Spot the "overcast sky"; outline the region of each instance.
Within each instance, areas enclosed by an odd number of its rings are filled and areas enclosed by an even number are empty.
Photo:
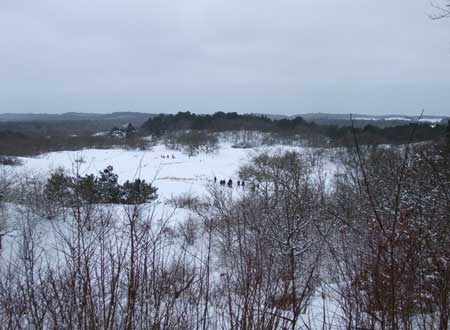
[[[427,15],[434,13],[429,0],[141,0],[0,0],[0,112],[109,112],[118,111],[173,112],[188,110],[200,113],[226,111],[296,114],[312,112],[380,114],[417,114],[425,107],[425,114],[450,115],[450,20],[432,21]]]

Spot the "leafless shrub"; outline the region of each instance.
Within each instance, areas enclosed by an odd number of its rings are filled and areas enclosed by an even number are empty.
[[[197,238],[200,234],[200,227],[196,222],[193,217],[189,216],[183,223],[179,225],[179,229],[178,230],[183,240],[188,246],[192,246],[195,242]]]
[[[0,167],[0,254],[2,250],[3,239],[11,230],[10,225],[8,222],[8,216],[6,207],[5,202],[10,199],[11,192],[14,180],[14,177],[9,169],[4,167]]]
[[[201,206],[202,203],[201,198],[192,193],[187,192],[176,196],[173,196],[166,202],[170,205],[176,208],[184,208],[192,210],[194,210]]]
[[[322,226],[320,207],[321,186],[314,184],[311,174],[311,166],[300,154],[293,152],[276,152],[272,154],[265,153],[256,155],[249,163],[241,168],[240,176],[258,188],[250,189],[240,197],[233,197],[232,193],[215,188],[211,190],[211,206],[204,216],[205,231],[212,233],[213,246],[217,249],[223,269],[221,306],[227,311],[227,317],[232,328],[238,326],[246,329],[271,328],[296,328],[300,321],[301,312],[308,306],[310,298],[318,283],[320,267],[319,258],[323,244],[319,230]]]
[[[364,150],[356,148],[343,163],[347,164],[346,173],[337,178],[334,200],[335,215],[339,220],[339,226],[332,241],[335,246],[333,253],[337,260],[339,272],[335,280],[339,283],[340,299],[348,327],[391,329],[435,328],[444,329],[448,327],[448,308],[442,305],[448,302],[449,292],[449,277],[440,271],[448,271],[447,262],[436,267],[429,265],[435,260],[445,258],[441,252],[444,247],[438,243],[443,241],[449,244],[448,239],[442,237],[437,239],[438,235],[449,232],[448,220],[448,181],[443,181],[438,177],[446,172],[442,166],[436,173],[438,163],[434,160],[430,163],[424,160],[422,155],[409,146],[405,148],[379,148]],[[440,294],[433,290],[433,279],[440,279],[435,283],[439,290]],[[428,158],[433,154],[439,158],[438,153],[428,152]]]
[[[15,157],[8,156],[4,156],[0,155],[0,165],[9,166],[17,166],[22,164],[21,160]]]
[[[167,148],[182,151],[190,157],[195,155],[201,152],[208,153],[212,153],[217,151],[219,147],[218,140],[217,136],[213,133],[205,130],[190,130],[186,131],[179,131],[168,133],[164,137],[164,142]]]

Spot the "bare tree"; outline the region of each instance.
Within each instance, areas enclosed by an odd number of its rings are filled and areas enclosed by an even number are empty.
[[[235,197],[231,191],[224,191],[216,187],[212,187],[210,206],[202,216],[211,236],[221,261],[219,292],[223,292],[219,305],[224,314],[222,321],[227,327],[244,329],[277,328],[286,328],[295,329],[300,322],[300,315],[309,305],[310,299],[318,284],[322,241],[319,231],[325,226],[321,218],[322,185],[315,183],[312,174],[312,168],[306,157],[294,152],[276,152],[272,154],[265,153],[257,155],[245,166],[241,169],[240,174],[252,188]]]
[[[340,226],[334,234],[333,244],[337,245],[332,252],[337,259],[338,273],[336,281],[339,285],[340,301],[346,316],[345,320],[349,327],[390,329],[436,328],[448,329],[448,308],[442,305],[448,303],[449,294],[447,268],[442,244],[448,244],[448,238],[440,237],[441,233],[448,233],[448,179],[443,179],[443,166],[436,177],[430,167],[424,165],[424,155],[411,150],[410,146],[398,148],[377,148],[369,151],[359,147],[347,159],[348,166],[345,174],[338,176],[334,199],[335,215],[339,220]],[[439,295],[433,288],[439,287]],[[419,315],[423,322],[419,325]]]
[[[10,170],[9,171],[6,167],[0,166],[0,254],[2,250],[2,245],[3,239],[7,234],[11,232],[10,225],[8,222],[8,217],[5,202],[9,197],[14,178]]]
[[[450,16],[450,1],[446,0],[443,0],[437,3],[435,2],[432,2],[432,6],[437,10],[437,13],[432,15],[431,16],[432,19],[436,20],[440,19],[449,18]]]

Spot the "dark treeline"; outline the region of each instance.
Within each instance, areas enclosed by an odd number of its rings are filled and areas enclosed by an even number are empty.
[[[28,135],[56,136],[67,135],[82,135],[93,134],[102,131],[108,131],[115,126],[124,126],[131,122],[134,125],[140,126],[144,121],[106,120],[54,120],[44,121],[40,120],[38,121],[6,121],[4,122],[0,121],[0,131],[8,131],[19,132]]]
[[[0,155],[15,156],[25,156],[36,155],[47,152],[66,150],[77,150],[85,148],[109,148],[120,145],[135,148],[145,147],[145,142],[140,138],[149,134],[157,138],[166,137],[177,132],[207,132],[212,133],[230,131],[254,131],[271,134],[275,137],[281,137],[286,141],[296,141],[301,139],[313,146],[325,147],[346,146],[353,144],[353,133],[357,134],[361,144],[403,144],[409,142],[415,142],[435,140],[444,136],[446,125],[416,124],[412,123],[390,127],[382,127],[371,125],[359,127],[319,124],[305,121],[301,116],[290,119],[271,119],[267,117],[248,114],[244,114],[217,112],[211,115],[200,115],[189,112],[180,112],[174,115],[164,115],[152,116],[137,130],[132,139],[119,139],[111,134],[99,135],[93,134],[102,131],[111,131],[111,127],[125,127],[122,122],[106,121],[53,121],[45,122],[41,121],[29,122],[0,122]],[[413,139],[410,141],[411,132],[414,131]],[[135,127],[139,127],[140,123],[134,123]],[[207,138],[212,138],[210,133]]]
[[[52,151],[73,150],[79,150],[85,148],[110,148],[115,145],[122,145],[126,144],[133,147],[138,146],[138,141],[134,140],[128,140],[124,141],[113,139],[109,136],[96,136],[93,134],[104,131],[109,132],[113,126],[126,127],[129,123],[140,126],[143,121],[135,120],[129,121],[132,117],[131,115],[123,118],[118,116],[114,119],[91,119],[75,120],[71,118],[64,120],[60,119],[56,120],[51,117],[46,120],[20,121],[0,121],[0,155],[17,156],[30,156]]]
[[[218,132],[241,130],[249,130],[296,136],[300,135],[307,140],[319,141],[323,144],[336,146],[343,145],[348,145],[353,142],[353,133],[357,133],[362,144],[400,144],[409,142],[413,129],[415,133],[412,142],[431,140],[444,136],[446,127],[442,125],[417,124],[413,123],[391,127],[380,127],[373,125],[368,125],[361,127],[330,125],[319,125],[313,122],[307,122],[302,117],[274,120],[266,117],[247,114],[240,115],[235,112],[229,113],[217,112],[212,115],[198,115],[188,111],[178,113],[174,115],[161,115],[151,118],[143,124],[142,131],[157,137],[162,136],[168,132],[183,130],[206,130]]]
[[[76,150],[80,150],[84,148],[93,148],[104,149],[111,148],[115,146],[124,146],[134,148],[139,148],[143,146],[141,140],[137,139],[114,139],[109,136],[75,135],[77,136],[66,135],[46,136],[42,135],[28,134],[7,130],[5,131],[0,131],[0,155],[15,156],[31,156],[53,151]]]
[[[232,130],[258,130],[265,131],[273,129],[274,123],[272,120],[262,116],[256,116],[247,114],[241,115],[234,112],[229,113],[217,112],[212,115],[198,115],[188,111],[186,112],[179,112],[174,115],[166,115],[162,114],[156,117],[151,118],[143,124],[142,128],[153,135],[160,136],[169,131],[190,129],[197,130],[227,131]],[[303,122],[303,119],[299,118],[296,122]]]

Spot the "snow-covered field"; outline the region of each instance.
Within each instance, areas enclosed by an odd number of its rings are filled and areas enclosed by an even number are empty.
[[[78,151],[70,151],[54,152],[34,157],[20,157],[22,165],[11,167],[15,174],[22,175],[35,175],[45,178],[52,172],[58,169],[63,169],[68,173],[83,175],[90,174],[95,174],[111,165],[118,176],[120,182],[140,178],[153,183],[158,189],[158,200],[152,204],[153,212],[159,218],[163,219],[170,214],[171,226],[176,226],[184,222],[189,215],[191,211],[181,208],[174,209],[174,205],[167,205],[167,201],[176,196],[191,194],[200,197],[208,195],[208,188],[214,184],[214,176],[219,181],[232,179],[235,183],[232,191],[237,193],[241,191],[236,184],[239,169],[251,156],[264,151],[295,150],[306,155],[312,150],[301,147],[279,146],[252,148],[233,148],[231,144],[223,143],[217,152],[208,154],[202,153],[192,157],[178,151],[168,150],[164,145],[156,145],[150,150],[100,149],[89,149]],[[338,169],[337,165],[326,157],[324,157],[324,162],[320,170],[324,178],[330,183]],[[4,238],[4,250],[10,250],[17,241],[19,231],[13,230]],[[52,224],[44,220],[39,226],[42,233],[50,233]],[[18,228],[12,215],[9,219],[9,228]],[[225,186],[223,190],[230,191]]]
[[[149,150],[144,151],[138,150],[110,149],[88,149],[80,151],[72,151],[54,152],[31,158],[22,157],[23,166],[15,167],[15,171],[46,175],[61,167],[70,173],[89,174],[96,174],[110,165],[114,167],[114,172],[118,175],[121,182],[138,178],[153,182],[158,189],[158,193],[161,198],[169,198],[174,195],[187,192],[201,193],[205,192],[206,188],[216,177],[218,181],[222,179],[231,179],[235,182],[239,179],[237,173],[240,166],[253,154],[267,150],[287,149],[305,153],[309,150],[299,147],[278,146],[255,148],[232,148],[230,144],[223,143],[217,153],[206,154],[204,153],[191,157],[179,151],[168,150],[164,145],[158,145]],[[325,161],[324,172],[328,179],[333,177],[337,167],[331,161]]]

